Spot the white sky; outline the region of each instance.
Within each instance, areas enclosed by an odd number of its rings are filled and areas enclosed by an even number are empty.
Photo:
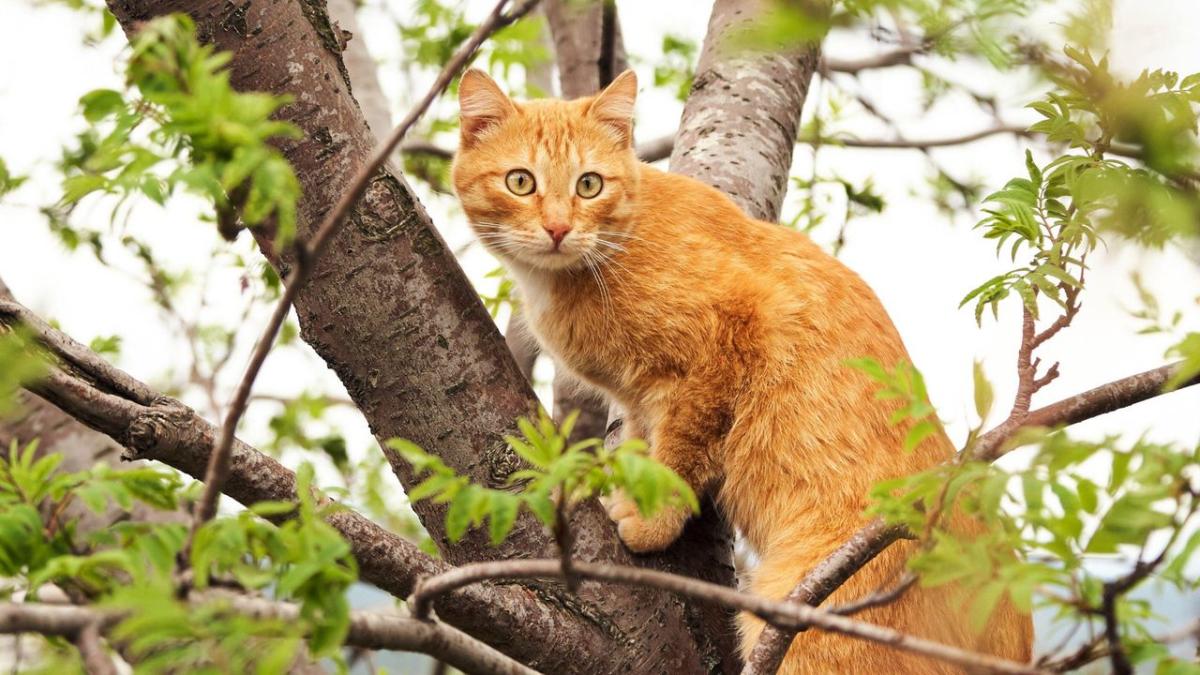
[[[18,0],[0,0],[0,156],[15,173],[32,173],[31,183],[0,203],[0,273],[20,299],[84,342],[97,335],[121,334],[126,344],[119,366],[153,382],[186,355],[139,283],[96,263],[87,252],[66,253],[50,234],[35,207],[55,201],[60,191],[52,162],[82,124],[75,101],[88,89],[121,84],[113,59],[121,47],[119,38],[97,48],[80,46],[80,36],[91,26],[71,11]],[[825,150],[820,162],[854,180],[872,176],[890,204],[884,215],[854,221],[842,259],[868,280],[893,316],[952,434],[961,437],[971,416],[971,362],[982,359],[997,388],[997,415],[1011,399],[1018,317],[1014,306],[978,328],[969,309],[956,309],[963,293],[1003,268],[991,245],[970,229],[971,221],[949,222],[912,191],[921,189],[925,161],[917,151]],[[1034,401],[1043,404],[1104,382],[1162,364],[1168,340],[1133,335],[1138,326],[1124,311],[1136,302],[1127,274],[1137,267],[1168,309],[1183,309],[1194,323],[1200,271],[1195,258],[1177,250],[1149,254],[1118,246],[1093,256],[1086,301],[1074,327],[1044,348],[1043,360],[1062,359],[1062,376]],[[1147,66],[1200,71],[1200,53],[1194,49],[1200,4],[1187,0],[1118,0],[1113,59],[1125,73]],[[992,122],[964,101],[952,101],[922,114],[915,95],[917,78],[896,69],[865,74],[862,81],[874,101],[901,121],[908,138],[923,138],[973,131]],[[211,225],[197,222],[197,201],[179,198],[165,210],[148,204],[137,209],[128,227],[151,242],[157,254],[177,268],[205,269],[216,241]],[[700,38],[706,27],[709,3],[686,0],[619,3],[627,45],[643,82],[648,82],[664,31]],[[1080,433],[1143,432],[1156,440],[1195,443],[1200,436],[1200,390],[1193,388],[1079,426]],[[935,151],[937,159],[957,176],[980,176],[991,190],[1024,171],[1018,143],[998,136],[966,147]],[[257,385],[260,391],[289,396],[303,389],[337,389],[336,381],[314,358],[292,351],[273,355]],[[674,130],[682,107],[665,94],[645,94],[638,107],[638,133],[646,139]],[[1028,102],[1035,93],[1017,81],[1000,79],[992,71],[962,67],[949,70],[981,90],[998,92],[1015,107]],[[241,311],[236,275],[218,270],[210,281],[208,316],[231,318]],[[470,234],[452,199],[430,195],[422,199],[453,246],[469,242]],[[392,27],[368,16],[366,41],[385,62],[394,52]],[[380,74],[398,112],[409,106],[407,80],[396,70]],[[266,318],[260,312],[245,327],[245,341],[224,382],[228,387],[239,374],[246,350]],[[463,258],[468,273],[478,282],[495,264],[476,246]],[[370,439],[358,415],[341,416],[356,453],[367,448]],[[862,115],[849,117],[842,128],[864,137],[879,137],[888,131]],[[262,424],[274,408],[265,403],[254,409],[243,433],[250,441],[263,438]],[[110,204],[84,203],[75,222],[105,222]],[[855,55],[864,45],[834,40],[827,48],[831,55]],[[793,173],[807,175],[811,153],[800,146]],[[490,2],[473,0],[467,4],[477,17]],[[818,240],[831,241],[832,232],[817,230]],[[797,208],[792,194],[784,214]],[[186,301],[195,307],[199,293],[193,292]],[[243,239],[237,250],[252,250]]]

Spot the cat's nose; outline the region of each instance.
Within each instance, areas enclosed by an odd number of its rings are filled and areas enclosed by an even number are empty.
[[[571,226],[561,223],[560,223],[543,226],[545,230],[551,238],[554,243],[556,251],[563,240],[571,230]]]

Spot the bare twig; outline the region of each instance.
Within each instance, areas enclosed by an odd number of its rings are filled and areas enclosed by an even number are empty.
[[[359,167],[350,184],[307,242],[297,248],[296,263],[285,280],[285,288],[266,327],[260,336],[250,360],[229,405],[205,475],[205,489],[197,505],[189,543],[200,526],[215,514],[217,501],[228,470],[228,461],[236,427],[248,403],[253,385],[297,294],[324,248],[366,190],[372,178],[385,163],[410,129],[464,67],[481,44],[497,30],[514,22],[534,7],[538,0],[520,0],[509,13],[504,12],[509,0],[500,0],[486,18],[448,61],[427,93],[409,112],[383,143],[375,149],[366,163]]]
[[[1024,664],[970,651],[905,634],[885,627],[860,621],[802,604],[771,600],[715,584],[651,569],[576,561],[572,568],[581,577],[599,581],[662,589],[695,599],[751,613],[774,625],[796,630],[809,626],[919,654],[983,672],[1004,673],[1044,673],[1040,669]],[[561,578],[562,566],[559,560],[542,560],[496,561],[466,565],[420,582],[412,598],[413,612],[419,618],[428,616],[431,600],[444,593],[486,580],[520,578]]]
[[[929,149],[969,144],[995,135],[1012,135],[1018,137],[1027,138],[1033,136],[1025,128],[1017,125],[1000,124],[973,132],[958,135],[925,139],[898,138],[894,139],[862,139],[829,137],[817,139],[802,136],[798,141],[804,143],[866,149],[911,149],[924,151]]]
[[[837,72],[849,75],[857,75],[865,70],[912,65],[912,56],[923,52],[928,48],[927,44],[916,44],[858,59],[841,59],[826,57],[822,58],[821,69],[822,73]]]
[[[536,672],[464,633],[441,622],[423,621],[388,613],[367,611],[352,611],[346,644],[373,649],[385,649],[426,653],[467,672],[481,672],[520,675],[536,675]],[[32,603],[0,603],[0,634],[33,632],[49,636],[62,636],[75,639],[89,630],[94,630],[98,641],[99,631],[110,628],[122,619],[121,613],[78,606]],[[289,625],[300,621],[300,610],[296,604],[210,592],[200,594],[194,593],[188,599],[194,603],[225,602],[233,612],[260,619],[272,619]]]
[[[1033,136],[1025,128],[1015,125],[1000,124],[977,131],[951,136],[922,139],[895,138],[897,139],[820,137],[800,136],[796,142],[812,145],[828,145],[834,147],[865,149],[923,150],[969,144],[995,135],[1010,135],[1026,138]],[[639,143],[635,149],[641,161],[650,163],[669,158],[674,146],[674,135],[667,135]],[[453,159],[454,151],[427,140],[411,140],[401,146],[402,153],[423,154],[447,160]]]
[[[1038,665],[1051,672],[1070,672],[1110,655],[1108,644],[1103,633],[1087,641],[1074,652],[1067,656],[1057,659],[1050,659],[1051,652],[1037,661]],[[1186,640],[1192,640],[1200,642],[1200,617],[1190,621],[1181,626],[1163,634],[1153,637],[1152,641],[1159,644],[1165,645]]]
[[[87,675],[114,675],[118,672],[111,657],[105,649],[101,641],[100,622],[93,621],[80,629],[74,637],[74,643],[82,658]]]
[[[850,616],[868,609],[889,604],[899,599],[918,581],[920,577],[908,571],[891,589],[881,590],[854,601],[831,608],[830,612],[846,616]]]

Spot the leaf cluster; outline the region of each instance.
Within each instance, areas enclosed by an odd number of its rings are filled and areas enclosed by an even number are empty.
[[[1127,445],[1112,437],[1095,442],[1076,439],[1061,431],[1027,430],[1016,442],[1037,447],[1027,468],[1005,469],[989,463],[971,461],[940,466],[917,474],[881,483],[873,489],[871,513],[925,534],[925,545],[909,562],[927,587],[959,582],[969,595],[975,627],[981,630],[995,605],[1005,598],[1024,612],[1038,605],[1054,608],[1060,621],[1089,622],[1099,615],[1104,587],[1113,575],[1097,571],[1096,558],[1112,556],[1141,563],[1127,564],[1128,574],[1148,565],[1147,577],[1186,592],[1200,588],[1193,573],[1200,533],[1195,530],[1200,462],[1200,446],[1189,449],[1139,440]],[[1149,634],[1150,622],[1158,617],[1147,602],[1128,595],[1142,580],[1132,576],[1116,611],[1126,648],[1138,660],[1174,667],[1175,661]],[[945,514],[931,525],[932,513]],[[967,527],[965,517],[978,524]]]
[[[140,195],[162,205],[177,188],[183,187],[212,201],[223,235],[232,236],[241,222],[250,226],[271,223],[281,243],[294,236],[300,185],[290,165],[271,143],[300,136],[295,125],[271,119],[288,98],[255,92],[238,92],[232,87],[226,67],[231,56],[196,41],[194,23],[185,15],[171,15],[148,22],[133,40],[126,72],[127,90],[96,89],[80,98],[83,115],[91,126],[79,135],[77,147],[64,153],[61,165],[64,175],[62,204],[69,207],[91,193],[99,192],[120,196],[112,214],[114,221],[127,199]]]
[[[412,501],[428,499],[449,505],[445,519],[447,535],[451,542],[457,541],[471,528],[480,526],[487,520],[492,545],[501,544],[511,531],[521,510],[526,510],[549,528],[554,528],[563,511],[582,500],[620,490],[633,499],[642,515],[648,517],[667,506],[684,507],[699,512],[698,500],[686,482],[669,469],[651,458],[643,441],[630,439],[608,449],[599,438],[573,442],[568,439],[579,413],[571,414],[559,427],[543,412],[536,421],[523,418],[516,422],[522,436],[506,436],[509,446],[529,466],[511,474],[506,489],[488,488],[472,483],[468,477],[460,476],[437,457],[404,439],[392,439],[386,444],[412,466],[418,475],[428,474],[427,478],[408,492]]]

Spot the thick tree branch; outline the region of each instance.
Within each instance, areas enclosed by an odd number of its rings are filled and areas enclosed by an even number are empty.
[[[772,600],[745,593],[723,586],[664,572],[631,567],[589,563],[573,563],[572,573],[584,578],[619,584],[660,588],[698,600],[752,613],[771,624],[795,630],[810,627],[837,633],[956,664],[978,671],[1000,673],[1044,673],[1039,669],[1028,665],[965,650],[901,633],[892,629],[860,621],[800,603]],[[414,615],[418,617],[427,616],[431,601],[442,593],[490,579],[559,577],[564,572],[560,560],[525,560],[487,562],[463,566],[436,577],[422,580],[412,598]]]
[[[536,671],[522,665],[492,648],[442,622],[418,620],[397,615],[368,611],[352,611],[346,645],[368,648],[426,653],[459,669],[474,673],[498,673],[516,675],[537,675]],[[89,632],[110,629],[123,618],[120,613],[86,607],[35,603],[0,603],[0,634],[35,633],[78,640]],[[261,599],[212,593],[193,593],[191,600],[198,603],[223,602],[233,611],[246,616],[292,623],[300,621],[299,607],[294,604]]]
[[[127,449],[123,459],[158,460],[200,480],[204,475],[218,429],[177,400],[154,393],[146,385],[114,368],[13,300],[0,300],[0,325],[22,324],[31,329],[39,342],[60,358],[64,352],[73,355],[76,372],[52,369],[47,377],[26,387],[95,430],[108,435]],[[602,643],[607,639],[602,630],[591,623],[579,622],[560,606],[543,602],[520,587],[476,589],[460,597],[449,598],[437,608],[443,619],[487,642],[528,650],[515,656],[532,661],[566,659],[584,645]],[[350,509],[342,507],[326,519],[349,543],[363,579],[401,599],[411,593],[418,578],[447,571],[449,566],[424,554],[418,548]],[[234,438],[224,492],[246,506],[262,501],[296,501],[296,475],[273,459]],[[148,406],[111,392],[110,376],[115,376],[126,387],[150,392],[152,401]],[[549,631],[556,633],[556,641],[544,640]]]
[[[1168,365],[1114,381],[1029,412],[1020,423],[1011,419],[981,436],[971,450],[974,460],[993,461],[1012,448],[1005,445],[1019,429],[1036,426],[1047,427],[1067,426],[1133,405],[1165,393],[1163,387],[1176,369],[1176,365]],[[818,606],[850,577],[896,540],[910,536],[904,528],[887,525],[877,518],[865,526],[814,569],[809,571],[788,597],[788,601]],[[758,675],[776,672],[796,633],[768,627],[763,632],[742,675]],[[1200,377],[1182,385],[1191,386],[1200,383]]]
[[[559,73],[560,89],[564,98],[571,99],[595,94],[628,67],[615,3],[608,0],[545,0],[543,8],[554,44]]]

